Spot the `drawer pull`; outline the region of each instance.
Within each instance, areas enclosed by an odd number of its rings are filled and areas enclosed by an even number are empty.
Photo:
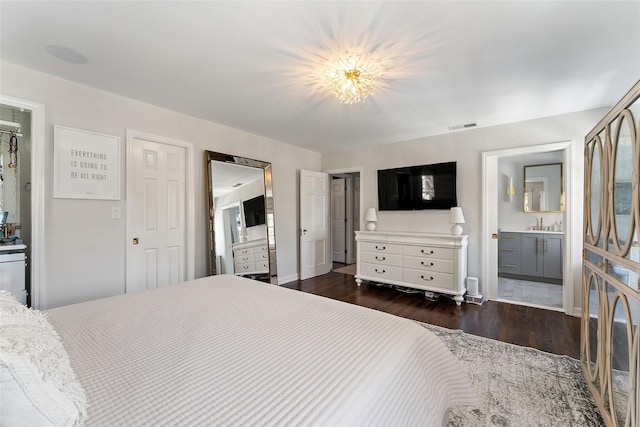
[[[434,263],[432,262],[431,261],[428,265],[423,261],[421,261],[421,265],[424,266],[434,266]]]
[[[385,246],[381,246],[381,247],[377,245],[376,244],[375,249],[380,250],[386,250],[386,247]]]
[[[516,265],[510,264],[505,264],[505,267],[512,268],[517,268],[520,266]]]
[[[421,253],[425,254],[429,254],[430,255],[434,254],[434,252],[435,251],[431,250],[427,252],[423,249],[421,249]]]
[[[509,249],[503,249],[503,251],[508,252],[514,252],[517,250],[512,248],[511,248]]]
[[[380,273],[383,274],[387,271],[383,270],[378,270],[377,268],[375,269],[374,269],[376,273]]]
[[[380,258],[377,256],[375,256],[375,259],[379,261],[382,261],[386,260],[386,257],[382,257]]]
[[[435,279],[432,277],[426,278],[425,276],[421,275],[421,277],[420,275],[421,279],[428,281],[431,281]]]
[[[516,236],[512,236],[504,235],[502,236],[501,237],[501,238],[506,239],[516,239]]]

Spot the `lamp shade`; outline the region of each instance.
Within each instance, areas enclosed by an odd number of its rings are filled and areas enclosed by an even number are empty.
[[[450,212],[449,221],[450,224],[463,224],[466,222],[465,221],[461,207],[453,207]]]
[[[376,222],[377,220],[377,216],[375,208],[368,208],[365,215],[365,221],[370,222]]]

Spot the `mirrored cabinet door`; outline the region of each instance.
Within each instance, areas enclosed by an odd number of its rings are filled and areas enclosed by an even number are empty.
[[[583,310],[581,349],[581,358],[584,375],[607,426],[636,427],[640,425],[640,391],[638,386],[640,366],[640,342],[638,325],[640,313],[640,81],[587,136],[584,153],[585,163],[584,207]]]

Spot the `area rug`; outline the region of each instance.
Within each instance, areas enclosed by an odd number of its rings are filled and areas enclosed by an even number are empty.
[[[350,275],[355,276],[356,272],[356,264],[353,264],[343,267],[332,270],[335,272]]]
[[[583,378],[579,361],[566,356],[559,356],[534,349],[501,342],[427,324],[418,323],[440,337],[466,370],[481,401],[480,407],[454,407],[450,412],[449,427],[506,426],[522,427],[529,426],[569,426],[573,427],[600,426],[605,425]]]

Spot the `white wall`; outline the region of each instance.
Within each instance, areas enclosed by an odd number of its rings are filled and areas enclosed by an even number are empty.
[[[606,113],[609,108],[601,108],[592,110],[498,126],[455,132],[403,142],[350,150],[323,155],[323,170],[355,168],[361,167],[363,211],[370,207],[377,207],[377,169],[453,161],[458,161],[458,204],[462,207],[465,216],[464,233],[470,235],[468,270],[470,276],[481,276],[481,257],[482,159],[482,152],[571,140],[574,142],[571,150],[575,167],[570,172],[576,184],[572,195],[577,201],[573,214],[574,224],[573,231],[575,238],[572,244],[579,246],[582,234],[582,218],[583,144],[585,136]],[[381,230],[399,231],[449,232],[448,211],[431,211],[397,212],[378,212],[377,228]],[[580,251],[578,247],[572,260],[575,275],[574,306],[581,307],[581,282]]]
[[[117,95],[80,85],[26,68],[1,61],[0,66],[0,87],[3,94],[43,104],[46,109],[46,155],[45,244],[43,308],[47,308],[122,293],[125,282],[125,219],[111,219],[111,207],[125,207],[125,200],[111,201],[52,199],[52,161],[53,125],[56,124],[118,136],[122,139],[122,162],[124,166],[125,140],[125,129],[131,129],[194,143],[196,154],[195,186],[196,204],[196,248],[195,273],[197,278],[206,274],[206,223],[203,149],[221,152],[272,162],[273,167],[274,200],[276,221],[276,237],[279,277],[295,277],[297,273],[298,183],[298,169],[320,170],[321,161],[320,154],[214,123],[181,114]],[[124,167],[121,173],[121,194],[125,194]]]

